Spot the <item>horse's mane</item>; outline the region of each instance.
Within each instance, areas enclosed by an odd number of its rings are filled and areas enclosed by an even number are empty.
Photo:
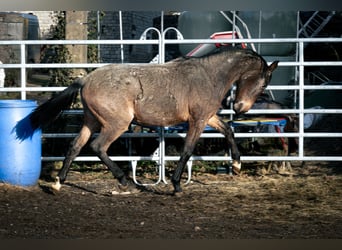
[[[261,62],[260,67],[264,72],[267,68],[267,63],[264,58],[254,51],[250,49],[245,49],[237,47],[225,46],[216,49],[211,53],[203,55],[198,57],[194,56],[182,56],[172,60],[172,61],[169,62],[181,63],[192,62],[199,61],[197,62],[204,61],[213,59],[216,57],[233,58],[239,54],[244,58],[243,60],[259,61]]]
[[[204,59],[209,58],[215,56],[220,56],[229,54],[233,55],[237,53],[243,53],[246,57],[250,57],[259,58],[265,63],[266,63],[264,59],[257,53],[254,51],[250,49],[244,49],[237,47],[224,46],[216,49],[212,52],[208,54],[206,54],[202,56],[197,57],[195,56],[182,56],[173,60],[174,61],[184,61],[194,59]]]

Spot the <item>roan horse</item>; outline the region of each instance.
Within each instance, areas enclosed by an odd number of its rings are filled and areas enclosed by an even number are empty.
[[[179,58],[161,65],[155,64],[138,65],[126,64],[113,64],[101,67],[82,78],[78,78],[67,88],[59,94],[36,108],[29,116],[30,121],[33,129],[44,127],[57,118],[60,113],[71,105],[80,90],[84,111],[84,124],[79,134],[73,141],[63,163],[63,167],[56,178],[56,183],[65,181],[70,165],[94,132],[100,131],[99,135],[94,139],[90,145],[93,150],[119,181],[123,190],[128,186],[128,182],[123,171],[107,156],[107,149],[120,135],[126,131],[132,121],[145,125],[162,126],[171,126],[184,122],[188,122],[189,128],[182,153],[177,166],[171,178],[175,193],[182,191],[180,181],[184,168],[194,149],[195,145],[206,125],[209,125],[224,135],[232,152],[233,166],[234,170],[238,172],[241,168],[240,155],[230,126],[224,123],[216,113],[221,106],[221,102],[232,85],[236,82],[236,96],[234,104],[234,110],[236,114],[247,112],[269,83],[272,73],[278,65],[278,60],[268,66],[266,61],[258,54],[250,50],[233,48],[200,58]]]

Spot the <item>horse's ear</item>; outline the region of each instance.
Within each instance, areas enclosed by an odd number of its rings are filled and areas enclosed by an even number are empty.
[[[274,61],[268,68],[267,70],[269,74],[271,73],[277,68],[279,61]]]

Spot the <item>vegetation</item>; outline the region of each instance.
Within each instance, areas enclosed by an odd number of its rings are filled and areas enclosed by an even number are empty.
[[[88,18],[88,40],[94,40],[98,39],[98,27],[97,19],[96,15],[89,15]],[[87,48],[87,52],[88,62],[91,63],[99,63],[100,61],[99,54],[98,45],[94,44],[90,44]],[[100,20],[104,17],[105,13],[104,12],[100,12],[99,14]]]
[[[69,51],[65,45],[48,45],[43,49],[42,60],[45,63],[66,63],[70,61],[71,57]],[[71,82],[71,74],[72,70],[65,68],[57,68],[55,69],[50,69],[49,72],[50,77],[47,86],[68,86]],[[65,39],[65,24],[66,26],[65,17],[65,11],[54,11],[52,18],[56,24],[50,28],[51,40],[61,40]]]
[[[45,63],[67,63],[71,61],[71,56],[69,51],[66,45],[49,45],[44,48],[42,56],[42,61]],[[50,77],[47,86],[69,86],[73,79],[72,76],[72,69],[64,68],[57,68],[55,69],[50,69],[48,73]],[[65,40],[66,36],[66,30],[65,32],[66,24],[65,11],[54,11],[52,18],[56,24],[50,28],[51,40]],[[90,17],[88,23],[88,39],[90,40],[97,39],[97,21],[96,17]],[[98,46],[94,44],[95,45],[88,45],[87,50],[88,62],[93,63],[99,62],[98,51]],[[104,15],[101,11],[100,18]],[[88,69],[87,71],[94,70],[92,69]]]

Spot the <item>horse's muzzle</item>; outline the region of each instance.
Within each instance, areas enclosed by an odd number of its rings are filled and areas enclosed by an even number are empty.
[[[237,115],[242,114],[248,111],[252,105],[249,104],[251,103],[242,102],[244,101],[240,101],[236,103],[234,103],[233,109],[236,114]]]
[[[233,109],[237,116],[238,115],[242,113],[244,112],[242,112],[243,104],[244,103],[240,102],[238,103],[234,103],[233,108]]]

